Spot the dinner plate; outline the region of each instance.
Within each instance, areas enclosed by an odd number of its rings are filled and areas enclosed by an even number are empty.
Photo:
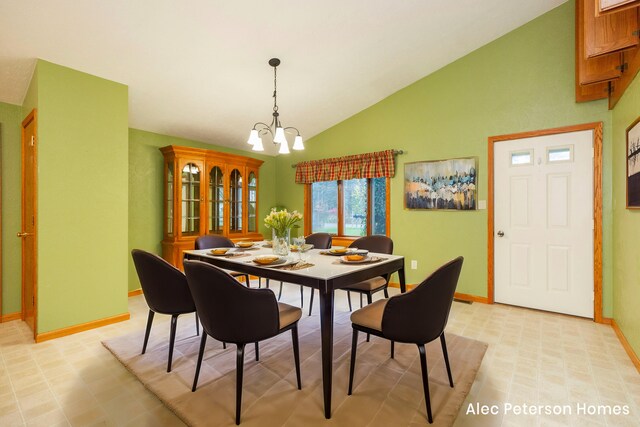
[[[363,255],[367,255],[369,251],[365,249],[364,249],[351,248],[346,251],[348,252],[335,253],[330,250],[329,251],[323,253],[334,256],[341,256],[357,254]]]
[[[224,248],[215,248],[211,249],[208,253],[208,255],[219,256],[230,256],[234,255],[238,252],[236,248],[230,248],[226,247]],[[217,254],[213,252],[217,250],[226,250],[226,252],[221,254]]]
[[[341,262],[347,264],[357,264],[366,263],[371,261],[371,257],[367,256],[365,256],[362,260],[352,261],[347,259],[346,256],[343,256],[339,258]]]
[[[257,266],[270,268],[268,267],[280,267],[294,264],[298,261],[292,260],[291,260],[287,257],[279,257],[277,260],[269,264],[263,264],[257,263],[254,258],[254,260],[252,260]]]
[[[314,245],[312,244],[304,244],[302,247],[302,252],[305,252],[309,250],[314,248]],[[293,252],[298,252],[299,248],[295,245],[291,245],[290,249],[292,253]]]

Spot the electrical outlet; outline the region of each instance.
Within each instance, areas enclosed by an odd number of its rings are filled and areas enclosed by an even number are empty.
[[[411,268],[412,270],[416,270],[418,265],[418,264],[417,260],[411,260]]]

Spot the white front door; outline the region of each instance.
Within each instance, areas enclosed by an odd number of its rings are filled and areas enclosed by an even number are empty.
[[[505,141],[494,144],[494,298],[496,302],[592,318],[594,314],[593,239],[593,131],[589,130]]]

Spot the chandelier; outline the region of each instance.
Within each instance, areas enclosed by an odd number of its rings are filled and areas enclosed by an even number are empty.
[[[268,63],[274,68],[274,88],[273,95],[274,103],[271,123],[268,125],[263,122],[258,122],[254,124],[247,142],[253,146],[252,151],[264,151],[264,147],[262,143],[262,135],[270,134],[274,144],[280,144],[278,154],[287,154],[290,152],[285,132],[295,131],[296,135],[292,149],[297,150],[303,150],[304,147],[301,135],[297,128],[293,127],[283,127],[279,117],[277,101],[277,66],[281,64],[279,58],[271,58]]]

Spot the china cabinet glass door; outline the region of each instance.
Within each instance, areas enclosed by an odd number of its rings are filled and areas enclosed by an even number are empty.
[[[229,197],[229,233],[240,233],[243,229],[242,207],[243,199],[243,182],[242,175],[239,170],[234,168],[230,174]]]
[[[209,181],[208,198],[209,202],[208,211],[208,234],[224,234],[224,178],[223,173],[220,167],[214,165],[209,174]]]
[[[173,236],[174,230],[173,231],[174,223],[174,165],[171,161],[171,163],[167,163],[166,188],[166,231],[168,236]]]
[[[257,204],[257,180],[256,175],[253,171],[249,173],[248,180],[248,221],[248,228],[247,226],[249,232],[256,232],[257,230],[256,212]]]
[[[197,235],[200,231],[200,206],[201,198],[200,194],[201,170],[195,163],[188,163],[182,168],[181,185],[182,207],[181,218],[181,229],[182,235]]]

